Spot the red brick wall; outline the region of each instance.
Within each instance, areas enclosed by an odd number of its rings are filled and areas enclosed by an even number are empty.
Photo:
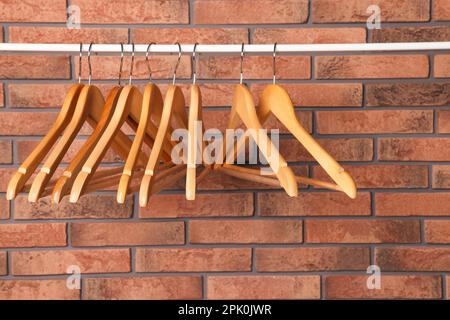
[[[429,51],[404,54],[323,55],[278,57],[278,77],[288,90],[299,109],[299,118],[327,150],[351,172],[359,187],[358,199],[352,201],[342,194],[302,187],[298,198],[289,199],[283,192],[213,174],[201,184],[196,202],[187,202],[181,188],[152,198],[148,208],[140,209],[134,196],[123,206],[116,205],[111,191],[84,197],[76,206],[64,202],[60,207],[52,207],[48,198],[31,205],[22,194],[12,204],[3,199],[8,178],[51,126],[67,89],[76,78],[77,59],[64,56],[0,56],[0,298],[56,298],[73,299],[148,298],[166,299],[263,298],[448,298],[450,277],[450,54]],[[304,43],[450,41],[450,0],[173,0],[159,1],[131,0],[67,0],[81,8],[82,30],[66,29],[66,0],[0,0],[0,38],[7,42],[117,43],[121,42],[194,43]],[[207,126],[225,128],[234,83],[239,77],[239,57],[203,57],[197,66],[206,106],[204,115]],[[322,171],[300,145],[284,134],[280,150],[300,173],[326,179]],[[244,75],[255,96],[271,78],[271,57],[247,57],[244,66]],[[105,93],[116,82],[119,58],[115,57],[93,57],[93,80]],[[175,57],[151,57],[157,83],[168,83]],[[82,273],[82,290],[69,290],[66,285],[66,270],[69,265],[79,265]],[[382,30],[366,30],[367,7],[372,4],[381,6]],[[368,290],[366,268],[372,264],[378,265],[382,271],[381,290]],[[180,83],[188,89],[192,72],[189,57],[184,57],[179,70]],[[136,59],[136,84],[144,85],[148,76],[144,61]],[[87,126],[64,160],[69,162],[90,131]],[[117,164],[118,156],[109,152],[104,162]],[[130,66],[126,60],[124,77]]]

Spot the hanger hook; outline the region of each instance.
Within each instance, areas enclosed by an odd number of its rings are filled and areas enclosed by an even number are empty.
[[[88,62],[89,72],[88,85],[91,85],[92,73],[91,59],[91,55],[93,43],[91,42],[89,46],[88,53]]]
[[[79,60],[78,77],[78,83],[81,84],[81,80],[82,66],[82,59],[83,45],[84,44],[80,43],[80,47]]]
[[[243,82],[243,68],[244,52],[244,44],[243,42],[241,47],[240,66],[240,84],[244,83]]]
[[[178,58],[174,71],[173,75],[173,79],[172,84],[175,85],[176,75],[177,70],[181,60],[182,52],[181,46],[179,42],[176,42],[176,46],[177,44],[178,46],[179,51]]]
[[[149,71],[149,80],[152,81],[152,72],[149,60],[149,52],[152,45],[156,44],[155,42],[151,42],[148,46],[146,52],[146,58],[145,58],[148,71]]]
[[[273,84],[276,84],[276,57],[277,43],[274,44],[273,59]]]
[[[196,55],[196,48],[198,44],[199,43],[195,43],[193,49],[192,60],[193,58],[193,84],[196,84],[196,66],[197,62]]]
[[[123,43],[120,43],[121,49],[121,57],[119,71],[118,81],[118,85],[121,86],[121,78],[123,66],[124,52],[124,47]]]
[[[134,65],[135,53],[135,45],[134,43],[130,44],[132,45],[131,62],[129,77],[129,85],[133,84],[132,83],[133,69]]]

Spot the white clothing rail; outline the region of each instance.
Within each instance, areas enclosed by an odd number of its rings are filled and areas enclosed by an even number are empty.
[[[409,43],[363,43],[341,44],[278,44],[275,51],[279,54],[288,53],[329,52],[385,52],[408,51],[423,51],[450,50],[450,42],[411,42]],[[80,52],[80,44],[49,44],[27,43],[0,43],[0,53],[49,53],[76,54]],[[196,48],[196,53],[219,54],[240,54],[243,46],[239,44],[228,45],[218,44],[219,45],[199,44]],[[93,44],[91,53],[113,54],[121,54],[121,44]],[[273,53],[274,48],[274,44],[246,44],[243,51],[247,54]],[[166,45],[156,44],[151,46],[149,52],[153,54],[179,54],[179,49],[178,45]],[[181,50],[183,54],[192,54],[194,48],[194,44],[181,44]],[[136,54],[142,54],[147,52],[148,44],[136,44],[134,49]],[[132,44],[124,44],[123,48],[125,53],[132,52]],[[83,44],[82,49],[84,53],[88,53],[89,44]]]

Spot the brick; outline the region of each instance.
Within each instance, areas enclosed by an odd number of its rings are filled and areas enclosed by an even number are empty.
[[[323,134],[373,134],[396,133],[433,133],[433,110],[371,110],[369,111],[320,111],[316,112],[317,120],[317,132]]]
[[[432,13],[433,17],[433,20],[444,21],[450,21],[450,1],[448,0],[434,0],[433,3],[433,9]]]
[[[367,106],[404,106],[408,107],[415,106],[444,106],[450,103],[450,83],[406,83],[398,84],[366,84],[366,100]]]
[[[256,190],[271,189],[275,188],[272,186],[250,181],[244,180],[230,176],[217,170],[213,170],[212,172],[208,173],[202,181],[198,183],[198,189],[207,191],[214,190],[241,190],[239,191],[247,190],[251,191]],[[306,166],[292,166],[291,168],[296,175],[300,175],[304,176],[307,175],[307,170]],[[183,182],[176,187],[179,189],[184,189],[185,185],[185,181],[181,181]]]
[[[38,145],[39,141],[35,140],[16,140],[16,146],[18,162],[23,162],[26,158],[35,148]],[[61,163],[70,163],[74,158],[77,154],[86,141],[86,139],[75,139],[72,143],[62,159]],[[102,163],[115,163],[124,161],[114,150],[110,148],[106,153],[102,160]]]
[[[346,171],[350,173],[359,189],[364,188],[424,188],[428,187],[428,167],[421,165],[370,165],[372,164],[360,166],[348,165],[343,166]],[[313,177],[317,179],[332,182],[331,178],[326,173],[321,167],[317,166],[314,169]]]
[[[450,119],[450,111],[444,110],[437,110],[437,129],[438,133],[450,133],[450,125],[448,122]]]
[[[75,204],[69,202],[66,196],[58,206],[52,205],[50,197],[41,198],[37,203],[29,203],[26,195],[20,195],[15,199],[14,206],[15,209],[14,214],[15,219],[66,219],[89,218],[101,219],[102,218],[127,218],[131,217],[133,209],[133,201],[131,197],[128,197],[127,201],[122,205],[117,204],[115,195],[88,195],[83,197]]]
[[[194,4],[194,24],[274,24],[283,23],[281,24],[305,23],[308,18],[308,0],[248,0],[244,2],[237,0],[218,1],[202,0],[197,0]],[[261,10],[261,8],[270,8],[270,10]]]
[[[427,22],[430,18],[430,0],[400,0],[395,2],[388,0],[347,0],[343,2],[334,0],[314,0],[312,8],[314,23],[330,23],[353,22],[366,22],[373,13],[367,11],[368,7],[372,5],[378,5],[381,10],[381,22]]]
[[[293,220],[196,220],[189,222],[190,238],[190,243],[302,243],[302,222]]]
[[[420,193],[379,193],[375,195],[376,207],[376,214],[380,216],[449,216],[450,197],[450,193],[430,193],[422,192]]]
[[[305,242],[314,243],[416,243],[420,242],[420,226],[419,221],[407,220],[359,220],[353,219],[351,220],[311,220],[305,221]]]
[[[165,249],[152,249],[147,248],[143,249],[137,249],[136,254],[136,272],[212,272],[251,271],[251,266],[252,254],[250,248],[205,248],[187,249],[183,248]]]
[[[357,276],[337,275],[335,276],[325,276],[325,298],[328,299],[438,299],[442,297],[441,287],[442,283],[440,276],[417,275],[381,275],[381,289],[368,289],[367,284],[368,276]]]
[[[0,299],[5,300],[76,300],[80,299],[80,290],[67,288],[67,279],[52,279],[50,280],[0,280]]]
[[[49,112],[0,112],[0,135],[3,136],[26,135],[45,135],[51,127],[56,119],[57,113]],[[27,125],[17,126],[18,123],[29,124],[33,125]]]
[[[373,143],[372,139],[366,138],[348,138],[326,139],[322,138],[316,140],[332,157],[338,161],[371,161],[373,158]],[[292,139],[280,139],[280,149],[287,162],[288,161],[303,161],[307,162],[312,161],[316,161],[306,149],[302,145],[298,140]]]
[[[128,30],[125,28],[93,28],[71,29],[64,27],[42,27],[44,26],[35,27],[11,26],[9,29],[9,41],[17,43],[80,43],[110,43],[114,44],[119,43],[128,43]],[[82,12],[82,16],[84,16],[84,12]]]
[[[370,254],[368,248],[352,247],[318,247],[314,248],[256,248],[256,268],[258,272],[288,272],[331,271],[354,270],[365,270],[370,263]]]
[[[312,193],[299,193],[298,197],[291,198],[283,192],[279,193],[259,193],[257,198],[260,215],[265,216],[335,216],[339,215],[346,216],[355,216],[359,215],[363,216],[367,216],[371,214],[370,197],[369,193],[360,193],[355,200],[349,199],[345,194],[328,192]]]
[[[51,275],[66,274],[69,267],[74,265],[80,268],[81,273],[85,274],[92,273],[111,273],[130,272],[131,268],[130,264],[131,258],[129,249],[112,249],[110,250],[69,250],[37,251],[20,251],[11,253],[12,271],[12,275]]]
[[[174,24],[185,24],[189,23],[189,5],[188,0],[158,0],[154,1],[138,0],[125,1],[115,0],[101,0],[97,1],[83,0],[74,0],[70,4],[79,6],[82,14],[81,19],[81,23],[86,24]]]
[[[379,43],[394,42],[422,42],[447,41],[450,37],[450,27],[446,26],[417,26],[413,27],[390,27],[392,28],[384,27],[381,29],[376,29],[372,30],[371,38],[371,42]]]
[[[193,276],[165,276],[161,277],[144,277],[96,278],[86,279],[83,284],[83,291],[82,298],[89,300],[116,300],[120,299],[127,300],[190,300],[202,298],[202,282],[201,277]]]
[[[446,138],[380,138],[378,148],[379,160],[386,161],[448,161],[450,154],[450,150],[446,147],[450,145],[450,139]]]
[[[0,200],[0,220],[9,219],[10,215],[10,206],[9,201],[8,201],[3,197],[1,197]]]
[[[252,43],[259,44],[272,44],[276,42],[279,44],[305,44],[338,43],[366,43],[366,29],[357,27],[353,28],[342,27],[344,28],[258,28],[254,30]]]
[[[435,77],[440,78],[450,78],[450,55],[437,55],[435,56],[434,73]]]
[[[9,181],[12,176],[17,170],[16,168],[0,168],[0,192],[6,192],[7,186]]]
[[[5,252],[0,252],[0,275],[6,275],[8,271],[7,268],[7,253]]]
[[[40,83],[26,84],[13,83],[8,85],[9,94],[8,105],[13,108],[59,108],[64,101],[66,95],[72,85],[73,84],[44,84]]]
[[[92,79],[98,80],[105,79],[112,79],[117,80],[119,71],[120,61],[120,56],[94,56],[91,58],[92,72]],[[177,56],[173,55],[174,56],[153,56],[150,62],[152,69],[152,77],[155,79],[172,79],[173,73],[177,60]],[[133,73],[133,79],[149,79],[149,74],[147,64],[144,56],[137,56],[135,59]],[[191,58],[188,56],[182,56],[177,72],[177,79],[187,78],[191,78]],[[128,79],[130,70],[131,57],[126,57],[124,60],[122,72],[122,79]],[[87,80],[89,73],[87,63],[82,62],[82,78]],[[75,70],[79,69],[78,59],[74,59]]]
[[[197,72],[198,78],[205,79],[239,79],[240,75],[240,57],[208,56],[200,57],[197,67]],[[277,79],[308,79],[312,76],[310,72],[311,68],[310,56],[279,56],[276,61],[277,73]],[[273,79],[273,61],[272,57],[264,56],[250,56],[244,58],[243,67],[243,75],[244,79]]]
[[[5,103],[4,102],[5,98],[4,97],[4,88],[3,83],[0,83],[0,107],[4,107]]]
[[[450,271],[450,264],[449,260],[450,252],[450,248],[443,248],[405,247],[401,248],[396,247],[392,248],[375,248],[375,264],[379,266],[382,271],[392,271],[396,272],[409,271]]]
[[[360,55],[358,56],[321,56],[315,57],[315,77],[318,79],[361,79],[394,78],[427,78],[429,75],[429,59],[427,55],[376,55],[366,56]]]
[[[5,0],[0,3],[0,22],[66,22],[66,1],[62,0],[51,1],[45,0],[27,0],[21,1],[9,0]]]
[[[70,79],[70,66],[68,57],[62,56],[33,56],[29,55],[25,56],[21,55],[17,56],[6,55],[4,56],[0,56],[0,78],[7,79],[40,79],[44,78],[55,79]]]
[[[48,247],[53,246],[55,247],[66,246],[67,242],[66,237],[66,223],[33,223],[31,224],[0,224],[0,247],[4,248],[11,247],[19,248],[22,247]]]
[[[435,220],[426,220],[424,226],[425,234],[424,232],[425,238],[426,243],[443,243],[447,244],[450,243],[450,228],[449,230],[450,223],[449,221]],[[450,267],[447,259],[447,267]],[[448,259],[448,254],[447,257]],[[429,260],[432,261],[434,260]]]
[[[248,43],[248,29],[244,28],[206,28],[139,28],[131,29],[134,43],[148,43],[155,42],[159,44],[172,44],[176,42],[183,43],[190,43],[225,44],[235,44]]]
[[[197,194],[195,202],[186,200],[185,194],[159,195],[154,196],[149,206],[145,208],[140,208],[139,214],[140,218],[162,218],[193,217],[232,216],[249,216],[253,215],[253,194],[249,193],[235,193],[227,194]]]
[[[71,223],[71,238],[73,246],[99,246],[142,245],[159,245],[184,244],[184,222],[123,222],[117,223],[113,222],[103,223],[83,223]]]
[[[320,276],[209,276],[207,280],[208,281],[207,294],[207,299],[220,300],[238,300],[242,299],[249,300],[284,299],[320,299]]]
[[[436,165],[432,167],[432,187],[438,189],[446,189],[450,188],[450,166],[444,165]]]
[[[338,84],[303,84],[283,84],[282,86],[287,90],[294,105],[300,107],[358,107],[362,106],[363,98],[363,90],[361,84],[350,84],[346,83]],[[251,87],[254,97],[258,97],[265,87],[267,85],[252,85]]]
[[[0,164],[8,164],[12,163],[12,142],[8,140],[0,140]]]

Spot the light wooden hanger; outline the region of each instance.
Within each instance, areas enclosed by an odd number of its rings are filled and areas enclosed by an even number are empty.
[[[235,89],[232,107],[229,120],[228,129],[237,129],[240,119],[248,130],[249,129],[258,147],[268,162],[270,167],[277,178],[282,188],[286,191],[289,196],[294,197],[298,195],[298,188],[296,179],[294,174],[288,166],[286,162],[268,136],[263,132],[263,128],[258,118],[253,98],[247,87],[243,83],[243,68],[244,44],[242,44],[241,59],[241,71],[240,82]],[[225,173],[229,173],[229,171],[235,169],[236,166],[228,165],[227,170],[223,170],[224,166],[220,164],[214,166],[214,169],[221,170]],[[229,146],[225,150],[226,160],[235,150],[234,146]],[[235,170],[234,175],[239,176],[241,175],[244,180],[248,175],[240,174],[239,170]],[[240,145],[238,140],[238,147]]]
[[[90,106],[87,121],[94,130],[90,137],[88,138],[64,172],[62,176],[57,181],[52,192],[52,203],[60,203],[63,197],[68,194],[77,175],[82,168],[82,166],[102,135],[111,117],[121,91],[120,80],[119,81],[119,86],[113,87],[103,107],[98,104]],[[112,147],[121,158],[126,158],[131,142],[127,136],[120,130],[118,135],[114,137]],[[112,171],[95,174],[95,178],[101,179],[107,173]],[[79,64],[79,79],[81,79],[81,58]],[[91,79],[91,65],[89,64],[90,75],[89,76],[89,83]],[[141,163],[145,161],[145,157],[140,159]],[[92,45],[91,43],[90,50]]]
[[[175,85],[176,75],[177,70],[180,63],[182,53],[181,50],[181,46],[178,42],[179,52],[178,59],[174,71],[172,85],[169,85],[165,96],[163,109],[161,119],[154,144],[152,148],[148,162],[141,182],[139,194],[139,203],[141,207],[145,207],[152,192],[151,193],[154,181],[155,170],[160,161],[160,157],[163,145],[169,131],[170,124],[173,119],[177,122],[179,128],[188,128],[188,120],[185,109],[185,100],[181,88]],[[176,165],[176,167],[180,168],[184,167],[181,165]]]
[[[149,60],[149,51],[153,43],[150,43],[147,48],[146,59],[147,67],[149,71],[149,84],[147,84],[144,90],[140,117],[134,140],[126,161],[119,183],[117,193],[117,203],[124,203],[129,190],[131,180],[136,167],[138,155],[141,154],[141,149],[145,134],[146,134],[146,129],[151,121],[152,113],[156,114],[156,118],[160,121],[163,107],[163,101],[161,92],[155,84],[151,83],[152,79],[152,72]],[[144,165],[141,167],[145,167],[145,163]]]
[[[132,107],[139,108],[142,102],[142,96],[136,87],[131,84],[131,80],[134,62],[134,50],[133,50],[131,63],[129,84],[124,87],[121,91],[114,111],[108,124],[102,135],[83,165],[81,170],[76,177],[70,193],[70,202],[76,202],[83,193],[91,180],[101,161],[114,140],[115,135],[118,132],[128,116]]]
[[[81,91],[84,86],[80,83],[79,83],[72,86],[68,92],[62,105],[62,107],[51,129],[21,165],[16,173],[12,177],[9,182],[6,195],[7,200],[13,200],[19,192],[23,191],[26,183],[33,174],[41,162],[56,142],[61,134],[69,123],[73,115]]]
[[[68,149],[77,135],[82,126],[86,120],[90,110],[94,108],[101,108],[104,104],[104,99],[99,89],[90,85],[91,78],[90,51],[92,44],[90,45],[88,57],[90,71],[89,78],[89,85],[83,87],[79,95],[73,115],[63,134],[51,151],[39,172],[34,179],[29,192],[28,198],[29,202],[36,202],[41,197],[44,190]]]
[[[267,86],[263,91],[257,111],[258,116],[261,122],[265,123],[271,113],[282,123],[318,162],[322,167],[337,184],[334,184],[314,179],[303,177],[296,177],[297,182],[338,191],[344,192],[352,199],[356,198],[357,189],[355,183],[350,174],[345,171],[317,142],[302,126],[297,120],[294,107],[290,98],[285,89],[276,84],[276,45],[275,43],[273,57],[273,84]],[[240,173],[245,173],[247,179],[254,180],[251,175],[259,175],[258,170],[247,168],[239,168]],[[270,181],[270,178],[263,177],[263,179],[258,178],[259,181],[269,184],[276,185],[276,181]],[[225,169],[230,169],[230,166],[224,165]]]

